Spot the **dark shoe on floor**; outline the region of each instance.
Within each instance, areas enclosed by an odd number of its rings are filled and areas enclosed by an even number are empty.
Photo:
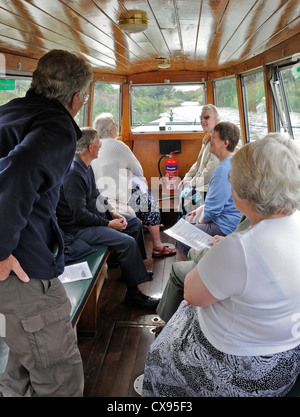
[[[140,291],[138,291],[133,294],[129,294],[127,291],[124,301],[124,304],[127,305],[138,308],[143,309],[151,310],[155,310],[160,300],[148,296],[144,294]]]
[[[151,270],[147,270],[147,273],[149,277],[149,280],[153,280],[153,271]],[[121,274],[120,279],[120,280],[125,282],[126,281],[123,276],[123,274]]]

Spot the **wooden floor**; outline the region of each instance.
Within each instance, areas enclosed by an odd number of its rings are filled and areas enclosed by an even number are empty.
[[[129,307],[122,304],[126,291],[126,286],[120,279],[120,270],[108,268],[108,277],[103,286],[100,296],[97,331],[94,337],[86,337],[78,336],[79,347],[83,361],[85,377],[85,397],[139,397],[134,388],[134,382],[143,372],[147,350],[155,337],[153,331],[162,321],[155,313]],[[152,246],[148,231],[145,235],[146,248],[148,257],[145,263],[148,270],[153,270],[153,280],[140,285],[140,289],[146,294],[151,296],[160,297],[167,281],[172,263],[185,259],[178,249],[176,256],[157,259],[151,258]],[[163,242],[175,243],[162,230],[161,235]]]

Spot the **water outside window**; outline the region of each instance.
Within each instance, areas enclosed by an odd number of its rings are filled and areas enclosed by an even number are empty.
[[[147,85],[136,85],[131,87],[131,127],[133,132],[145,133],[146,132],[185,132],[183,131],[193,132],[202,131],[200,120],[201,109],[205,102],[205,93],[204,84],[200,83],[194,84],[167,84]]]
[[[246,127],[248,124],[247,141],[251,141],[263,138],[268,132],[267,118],[265,96],[264,81],[263,72],[256,72],[249,75],[242,77],[243,85],[243,91],[245,106],[245,115],[248,119],[248,123],[246,123]]]
[[[240,128],[240,119],[239,114],[237,93],[236,86],[236,82],[235,78],[225,78],[227,79],[217,80],[214,83],[214,94],[215,104],[221,117],[221,121],[227,121],[231,122],[235,124]]]

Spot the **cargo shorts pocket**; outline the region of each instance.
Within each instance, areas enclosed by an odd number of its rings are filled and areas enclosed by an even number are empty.
[[[35,315],[21,318],[21,322],[27,336],[32,354],[33,366],[40,368],[46,368],[65,361],[73,356],[78,350],[74,332],[71,325],[70,318],[70,311],[71,307],[68,299],[64,304],[46,309]]]

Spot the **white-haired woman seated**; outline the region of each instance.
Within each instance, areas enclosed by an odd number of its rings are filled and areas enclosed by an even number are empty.
[[[216,124],[218,124],[221,120],[218,110],[213,104],[207,104],[202,107],[200,118],[200,121],[205,134],[202,140],[202,145],[196,161],[185,175],[182,181],[177,185],[180,192],[179,210],[180,216],[185,217],[186,214],[194,210],[204,203],[210,179],[219,162],[218,158],[209,151],[210,147],[210,137]]]
[[[240,149],[231,160],[232,167],[230,178],[234,200],[238,209],[250,219],[251,225],[247,230],[224,237],[208,251],[193,270],[185,278],[185,300],[150,347],[146,363],[143,390],[143,396],[285,396],[292,387],[300,371],[300,264],[299,260],[300,246],[300,213],[297,209],[300,205],[300,162],[299,149],[293,140],[280,136],[274,137],[270,135],[261,140],[248,144]]]
[[[129,147],[121,141],[117,140],[117,125],[114,121],[111,113],[101,113],[94,121],[93,126],[97,131],[102,145],[97,159],[94,160],[91,165],[93,169],[97,186],[104,196],[108,198],[109,203],[122,213],[127,212],[135,214],[142,221],[143,225],[147,226],[153,243],[153,248],[152,257],[174,256],[177,251],[162,244],[160,236],[160,228],[161,220],[159,208],[157,202],[150,192],[143,174],[143,170],[141,165]]]

